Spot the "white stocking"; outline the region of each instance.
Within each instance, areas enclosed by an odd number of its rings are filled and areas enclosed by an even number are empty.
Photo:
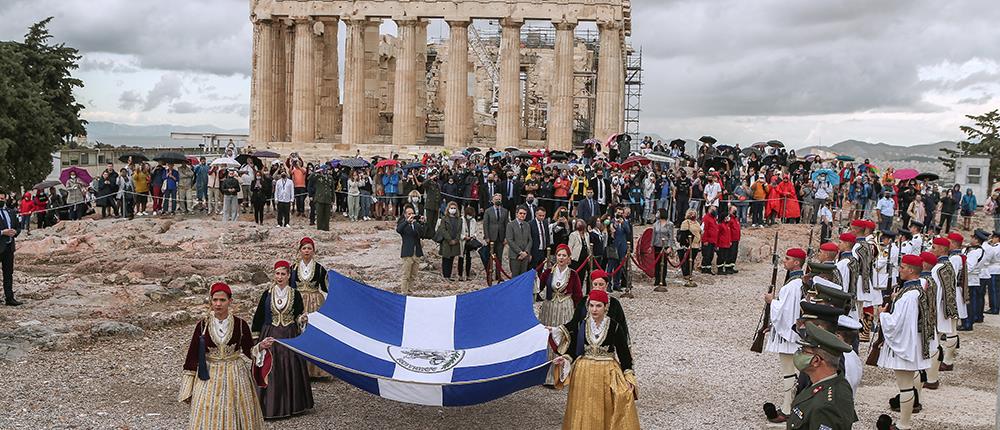
[[[787,354],[779,353],[782,380],[783,400],[781,408],[781,412],[788,416],[791,412],[791,407],[795,394],[795,389],[797,381],[797,376],[792,354]]]
[[[899,390],[900,419],[896,424],[897,428],[902,429],[911,429],[911,418],[916,392],[913,385],[913,371],[908,371],[894,370]]]

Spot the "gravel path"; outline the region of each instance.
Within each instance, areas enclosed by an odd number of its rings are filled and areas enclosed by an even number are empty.
[[[639,274],[635,298],[622,300],[630,325],[640,393],[639,414],[644,429],[766,428],[760,404],[778,400],[777,356],[747,351],[762,305],[761,297],[770,278],[770,267],[762,263],[742,263],[740,274],[726,277],[698,277],[699,288],[671,287],[667,293],[651,292],[650,280]],[[140,338],[80,339],[70,350],[30,350],[1,364],[5,371],[4,390],[0,390],[0,428],[105,428],[178,429],[186,426],[187,405],[175,402],[180,365],[191,327],[187,324],[146,331]],[[459,408],[422,407],[386,401],[334,380],[313,385],[317,408],[302,416],[269,423],[268,428],[388,428],[559,429],[567,393],[534,387],[484,405]],[[997,377],[996,346],[1000,340],[1000,318],[987,314],[987,323],[964,335],[956,372],[943,373],[941,390],[925,393],[924,411],[915,416],[916,429],[994,429]],[[365,237],[367,245],[323,244],[323,262],[381,288],[393,288],[398,249],[392,230],[371,229],[357,236],[340,236],[340,241]],[[863,383],[855,400],[861,420],[855,428],[872,428],[877,415],[888,410],[887,399],[897,392],[889,371],[866,366]],[[443,285],[433,268],[421,272],[418,284],[430,286],[427,295],[450,294],[479,287],[472,283]],[[800,226],[782,227],[779,247],[803,246],[809,231]],[[8,309],[0,309],[0,323],[6,331],[45,303],[30,303],[21,314],[4,316]],[[745,249],[763,248],[775,230],[745,231]],[[247,305],[239,314],[248,318]]]

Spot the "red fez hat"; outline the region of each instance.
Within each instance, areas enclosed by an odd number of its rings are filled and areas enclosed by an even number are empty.
[[[794,258],[801,260],[805,260],[807,257],[806,252],[800,248],[791,248],[786,251],[786,256]]]
[[[864,220],[864,228],[867,229],[872,230],[876,228],[877,226],[875,222],[871,220]]]
[[[946,247],[950,247],[950,243],[949,239],[942,237],[937,237],[933,239],[933,245],[938,245]]]
[[[291,266],[289,262],[285,260],[278,260],[274,265],[274,270],[276,270],[280,268],[290,269],[290,265]]]
[[[839,237],[840,240],[846,242],[852,242],[850,243],[856,242],[857,238],[855,234],[849,233],[842,233]]]
[[[923,251],[920,255],[922,262],[925,264],[933,265],[937,263],[938,257],[934,254],[927,251]]]
[[[557,246],[555,252],[557,253],[562,250],[564,250],[569,254],[571,255],[571,250],[569,246],[565,244],[561,244]]]
[[[826,242],[820,245],[820,250],[825,251],[835,252],[840,250],[839,249],[838,247],[835,243],[831,242]]]
[[[947,238],[951,241],[957,242],[960,244],[964,241],[964,237],[960,234],[956,232],[953,232],[948,234]]]
[[[609,274],[603,270],[602,269],[598,269],[591,272],[591,278],[592,280],[597,279],[603,279],[607,280],[609,278]]]
[[[589,294],[588,299],[592,301],[597,301],[606,304],[609,302],[609,297],[607,291],[597,290],[592,290]]]
[[[315,246],[314,240],[308,237],[305,237],[300,240],[299,244],[299,248],[301,248],[305,245],[307,244]]]
[[[861,219],[856,219],[851,222],[851,227],[865,228],[867,224],[866,224],[865,220]]]
[[[923,264],[923,260],[920,256],[909,254],[902,256],[901,260],[902,264],[911,266],[921,268]]]
[[[217,292],[224,292],[228,298],[232,296],[231,288],[226,284],[222,282],[217,282],[211,286],[210,291],[210,296],[214,295]]]

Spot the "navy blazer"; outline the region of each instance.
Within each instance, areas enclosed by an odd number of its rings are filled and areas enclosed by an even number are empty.
[[[3,216],[0,216],[0,231],[10,228],[15,230],[15,234],[12,238],[0,234],[0,252],[5,252],[8,248],[13,251],[15,248],[15,239],[20,233],[22,228],[18,217],[14,211],[5,208],[4,210],[8,216],[6,221]]]
[[[422,257],[423,253],[420,238],[424,227],[422,223],[418,221],[411,223],[401,218],[397,223],[396,231],[401,235],[402,239],[401,254],[401,258],[412,257]]]
[[[537,219],[532,219],[529,224],[531,235],[531,251],[533,252],[538,251],[544,252],[551,246],[551,237],[548,222],[541,222],[542,233],[544,237],[539,238],[539,223]],[[544,247],[540,251],[539,249],[539,243]]]

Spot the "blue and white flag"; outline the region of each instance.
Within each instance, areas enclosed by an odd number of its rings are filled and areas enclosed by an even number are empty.
[[[328,275],[329,297],[319,311],[308,315],[308,325],[300,337],[278,340],[333,375],[361,389],[388,399],[415,404],[439,406],[463,406],[487,402],[544,382],[550,364],[547,357],[548,331],[534,315],[532,294],[535,271],[530,271],[513,279],[482,290],[456,296],[429,298],[403,296],[362,284],[331,270]]]

